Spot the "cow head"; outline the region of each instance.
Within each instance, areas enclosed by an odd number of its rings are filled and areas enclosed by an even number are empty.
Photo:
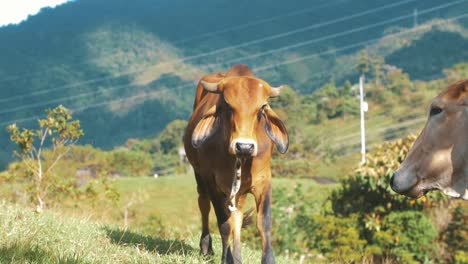
[[[279,96],[282,87],[274,88],[264,81],[250,76],[242,76],[238,77],[228,77],[217,83],[200,82],[204,89],[208,92],[220,94],[222,98],[219,104],[211,108],[197,125],[192,136],[192,144],[195,148],[199,147],[202,143],[222,127],[228,130],[224,132],[229,141],[229,153],[236,156],[247,157],[253,157],[257,155],[258,149],[257,136],[256,132],[259,125],[263,124],[265,130],[268,136],[275,144],[278,150],[282,153],[286,152],[289,144],[288,135],[285,126],[276,114],[270,107],[267,102],[269,98]]]
[[[414,144],[407,157],[392,177],[391,182],[392,189],[397,192],[414,198],[418,198],[430,190],[436,189],[441,190],[448,195],[468,199],[468,84],[468,79],[452,85],[433,100],[429,110],[429,116],[426,125]]]

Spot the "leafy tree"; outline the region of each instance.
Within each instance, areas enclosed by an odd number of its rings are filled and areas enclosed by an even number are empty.
[[[174,120],[166,126],[166,127],[160,135],[159,138],[160,145],[163,152],[164,153],[169,153],[169,152],[174,150],[182,144],[182,139],[185,129],[187,122],[183,120]]]
[[[376,85],[380,84],[382,80],[385,76],[384,77],[383,67],[385,63],[385,61],[384,57],[376,56],[370,59],[371,64],[370,65],[370,69],[372,72],[373,78]]]
[[[47,118],[38,120],[39,126],[37,130],[24,128],[20,130],[16,124],[9,125],[7,129],[10,134],[10,138],[18,147],[21,151],[14,153],[21,159],[23,164],[28,168],[27,172],[30,178],[30,189],[35,197],[34,202],[38,211],[42,211],[46,206],[46,199],[51,183],[48,178],[54,168],[63,156],[71,149],[70,146],[74,144],[83,134],[79,120],[72,120],[72,115],[68,109],[61,105],[53,109],[47,109]],[[44,149],[49,143],[52,147],[52,151],[48,156],[44,155]]]
[[[367,49],[362,49],[359,55],[359,60],[357,66],[356,64],[356,69],[357,69],[360,75],[364,75],[369,72],[370,57],[369,56]]]
[[[153,162],[150,155],[146,152],[130,150],[121,148],[112,151],[109,162],[110,166],[114,172],[120,173],[127,176],[131,176],[136,175],[136,176],[149,175],[151,171],[153,166]]]

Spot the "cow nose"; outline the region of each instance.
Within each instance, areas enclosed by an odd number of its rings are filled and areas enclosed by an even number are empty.
[[[403,181],[402,183],[401,176],[398,180],[396,179],[398,176],[397,172],[394,172],[390,178],[390,186],[394,192],[398,193],[402,193],[406,192],[409,187],[404,187],[406,186]]]
[[[242,143],[238,142],[235,144],[236,150],[236,154],[239,155],[252,155],[254,151],[254,144],[252,143]]]

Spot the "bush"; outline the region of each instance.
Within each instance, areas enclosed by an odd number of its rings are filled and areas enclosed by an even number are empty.
[[[458,204],[460,205],[456,206],[452,213],[452,219],[447,228],[446,232],[445,241],[454,258],[454,263],[468,263],[468,255],[465,253],[468,252],[468,207]]]
[[[355,216],[346,218],[332,216],[330,215],[318,215],[308,220],[304,218],[307,228],[307,247],[317,250],[326,256],[330,260],[348,263],[357,260],[362,259],[365,255],[365,249],[367,244],[366,240],[360,238],[360,231],[358,227],[358,223]],[[302,215],[298,218],[301,219]]]
[[[174,120],[166,126],[159,136],[159,139],[161,150],[166,154],[172,151],[176,151],[178,147],[182,145],[182,139],[185,129],[187,125],[187,121],[181,120]]]
[[[291,193],[284,190],[275,190],[274,204],[272,208],[274,217],[274,239],[275,247],[283,251],[287,250],[302,254],[323,254],[330,262],[360,262],[368,260],[379,263],[390,261],[401,263],[423,262],[434,258],[437,239],[437,231],[434,225],[426,215],[425,211],[445,204],[445,199],[440,193],[435,193],[417,200],[413,200],[393,192],[390,187],[389,179],[407,154],[416,137],[412,136],[383,145],[368,155],[368,163],[356,170],[354,174],[342,180],[340,186],[332,192],[320,211],[314,210],[307,201],[303,191],[299,185]],[[463,214],[459,212],[458,220],[453,222],[453,229],[461,229]],[[459,252],[465,249],[454,245],[458,251],[454,252],[460,260],[465,256]],[[453,240],[464,241],[461,237]]]
[[[414,261],[414,259],[421,261],[430,259],[434,248],[434,243],[437,237],[437,233],[436,229],[429,219],[422,213],[417,211],[404,211],[402,212],[393,212],[386,216],[383,220],[382,226],[380,231],[374,232],[374,236],[372,240],[382,251],[382,256],[386,258],[395,259],[400,262],[409,263]]]
[[[416,200],[397,194],[391,190],[390,183],[390,178],[393,173],[399,166],[409,151],[416,137],[414,136],[408,136],[408,137],[389,143],[384,144],[371,153],[367,155],[367,163],[363,166],[356,170],[355,174],[341,180],[341,186],[331,194],[330,199],[331,206],[334,214],[341,216],[347,216],[354,213],[364,214],[373,218],[379,219],[396,210],[421,210],[425,208],[433,207],[444,202],[447,198],[437,192]]]
[[[117,149],[111,152],[111,159],[109,162],[111,168],[116,172],[122,173],[126,176],[145,176],[150,175],[153,166],[153,162],[151,156],[147,153],[138,151],[134,151],[125,149]]]

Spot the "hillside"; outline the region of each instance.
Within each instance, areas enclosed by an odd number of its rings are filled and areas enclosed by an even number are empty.
[[[189,234],[187,239],[151,236],[140,233],[136,231],[123,229],[118,227],[96,223],[88,220],[65,217],[51,213],[37,214],[28,209],[8,204],[2,203],[0,211],[0,262],[5,263],[205,263],[198,253],[198,234]],[[243,252],[244,260],[249,263],[254,263],[261,258],[261,252],[244,247]],[[277,263],[289,263],[290,259],[283,257],[277,257]],[[220,245],[221,241],[214,235],[214,246]]]
[[[355,79],[356,73],[354,67],[359,49],[366,45],[372,55],[384,57],[388,63],[400,67],[416,79],[432,79],[433,75],[440,77],[443,69],[468,59],[465,49],[467,20],[460,11],[468,7],[465,1],[446,2],[441,0],[421,1],[410,0],[395,2],[362,0],[358,2],[345,0],[315,2],[296,0],[293,4],[279,0],[271,1],[156,1],[140,0],[135,2],[102,0],[77,0],[52,9],[46,9],[20,24],[0,28],[0,123],[2,127],[14,121],[29,125],[45,108],[62,104],[74,110],[87,134],[81,144],[90,144],[107,149],[124,143],[128,138],[149,137],[161,131],[171,120],[187,118],[191,108],[195,81],[205,72],[224,70],[234,63],[244,63],[256,69],[259,75],[274,84],[286,83],[301,94],[313,92],[333,79],[340,85],[347,79]],[[0,167],[4,167],[9,159],[12,147],[8,142],[6,132],[0,128]],[[417,19],[413,14],[414,8],[419,11]],[[436,18],[457,19],[445,21]]]

